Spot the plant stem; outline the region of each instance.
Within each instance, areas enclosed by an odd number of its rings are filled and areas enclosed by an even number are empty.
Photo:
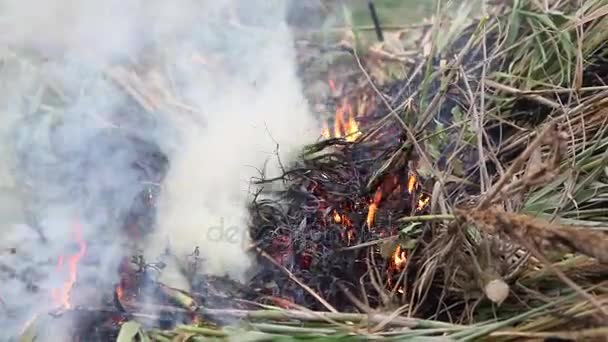
[[[401,223],[418,222],[424,222],[440,220],[454,220],[456,216],[449,214],[439,214],[437,215],[429,215],[411,216],[403,217],[397,220],[397,222]]]
[[[355,323],[366,322],[376,324],[386,321],[389,315],[383,314],[368,314],[313,311],[283,310],[249,310],[227,309],[199,309],[199,312],[204,315],[224,317],[228,316],[237,318],[256,319],[270,319],[281,320],[292,319],[311,322],[324,322],[329,320],[338,321],[347,321]],[[398,326],[412,328],[452,328],[459,327],[459,325],[435,321],[414,318],[396,317],[389,322],[389,326]]]

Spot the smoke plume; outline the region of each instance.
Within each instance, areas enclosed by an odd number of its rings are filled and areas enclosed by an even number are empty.
[[[79,293],[84,302],[100,301],[99,289],[112,289],[119,261],[136,245],[152,261],[167,250],[182,260],[198,246],[204,262],[202,271],[243,280],[249,267],[246,205],[253,191],[249,180],[263,172],[268,176],[278,175],[302,145],[314,139],[318,131],[305,102],[296,76],[291,35],[285,21],[285,0],[155,1],[0,0],[0,43],[2,50],[0,110],[4,124],[0,125],[0,213],[3,217],[0,256],[0,327],[15,335],[25,321],[54,306],[48,294],[64,283],[67,275],[56,266],[59,256],[72,256],[78,249],[73,234],[79,228],[87,245],[86,255],[79,262],[74,294]],[[166,271],[171,285],[185,286],[175,268]],[[144,209],[146,197],[158,197],[155,211]]]

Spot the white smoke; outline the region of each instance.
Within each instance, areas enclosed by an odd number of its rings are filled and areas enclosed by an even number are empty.
[[[280,2],[258,1],[240,1],[235,9],[236,16],[243,19],[242,27],[213,23],[200,29],[218,33],[205,42],[210,59],[216,57],[219,62],[215,68],[185,68],[176,73],[186,80],[185,94],[188,103],[194,103],[201,111],[195,121],[204,121],[203,127],[180,121],[181,117],[173,117],[173,125],[179,128],[180,141],[172,154],[170,171],[164,187],[158,220],[161,230],[151,241],[147,251],[153,253],[161,252],[167,243],[182,255],[192,252],[197,245],[206,261],[204,267],[213,274],[225,274],[241,279],[250,262],[242,250],[247,244],[247,213],[244,209],[251,191],[249,181],[263,169],[271,175],[279,173],[279,160],[276,155],[277,144],[284,163],[304,143],[315,137],[316,131],[300,89],[295,72],[294,55],[290,34],[284,22],[284,9]],[[192,52],[182,47],[177,58],[192,58]]]
[[[268,176],[281,172],[276,151],[286,165],[301,146],[315,138],[318,131],[301,91],[295,70],[292,38],[284,20],[286,0],[266,0],[86,1],[78,0],[24,1],[0,0],[0,44],[2,48],[0,76],[0,146],[3,158],[0,167],[0,225],[0,327],[13,334],[36,312],[45,311],[50,290],[66,279],[54,269],[58,256],[76,251],[70,233],[78,223],[89,248],[78,269],[80,287],[108,288],[117,278],[116,267],[123,254],[132,252],[124,248],[127,238],[121,225],[142,192],[150,187],[148,174],[161,174],[164,166],[159,154],[168,156],[168,173],[161,185],[155,232],[141,243],[147,257],[154,259],[168,247],[181,258],[199,247],[205,272],[242,279],[251,262],[246,252],[248,216],[246,206],[251,194],[250,179],[264,169]],[[124,70],[117,82],[117,64]]]

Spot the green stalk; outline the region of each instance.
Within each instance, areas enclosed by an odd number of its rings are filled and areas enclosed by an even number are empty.
[[[311,322],[329,322],[334,321],[360,323],[364,322],[374,324],[382,323],[388,320],[388,325],[412,328],[456,328],[462,326],[443,322],[415,318],[401,317],[392,317],[386,314],[367,314],[318,311],[277,310],[249,310],[227,309],[199,309],[199,312],[204,315],[224,317],[231,317],[254,320],[260,319],[267,320],[297,320]]]

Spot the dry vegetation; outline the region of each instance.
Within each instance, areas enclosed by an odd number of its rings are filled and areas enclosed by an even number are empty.
[[[331,31],[342,40],[319,44],[317,33],[306,32],[298,35],[303,75],[313,102],[325,113],[346,99],[358,124],[357,131],[327,138],[305,149],[297,165],[287,166],[283,178],[270,180],[260,176],[259,183],[283,182],[287,190],[274,193],[273,201],[259,198],[251,207],[258,260],[270,273],[253,278],[250,289],[273,288],[271,297],[262,291],[254,295],[257,309],[214,309],[193,305],[188,294],[173,294],[184,311],[202,316],[202,323],[179,326],[171,330],[145,329],[138,322],[147,318],[133,313],[131,322],[123,323],[119,341],[204,341],[213,339],[262,340],[417,339],[511,341],[525,339],[605,340],[608,335],[608,96],[608,4],[607,0],[569,1],[514,1],[485,6],[479,15],[472,16],[473,7],[452,3],[438,9],[433,17],[414,27],[384,28],[385,42],[377,43],[368,29],[351,28]],[[189,110],[163,91],[159,75],[139,75],[115,68],[110,75],[145,108],[156,109],[161,99],[185,116]],[[303,235],[293,242],[295,259],[307,255],[306,264],[282,262],[276,237],[291,236],[294,230],[321,228],[337,232],[321,241]],[[416,189],[409,192],[415,200],[400,198],[396,189],[415,174]],[[215,317],[239,319],[242,324],[227,329],[212,323]],[[336,84],[333,89],[311,89],[320,75]],[[393,258],[397,247],[407,261],[397,269]],[[388,227],[366,235],[369,226]],[[310,190],[312,183],[319,184],[323,191]],[[378,212],[370,224],[371,210]],[[308,205],[313,197],[319,206]],[[320,96],[331,93],[333,100]]]

